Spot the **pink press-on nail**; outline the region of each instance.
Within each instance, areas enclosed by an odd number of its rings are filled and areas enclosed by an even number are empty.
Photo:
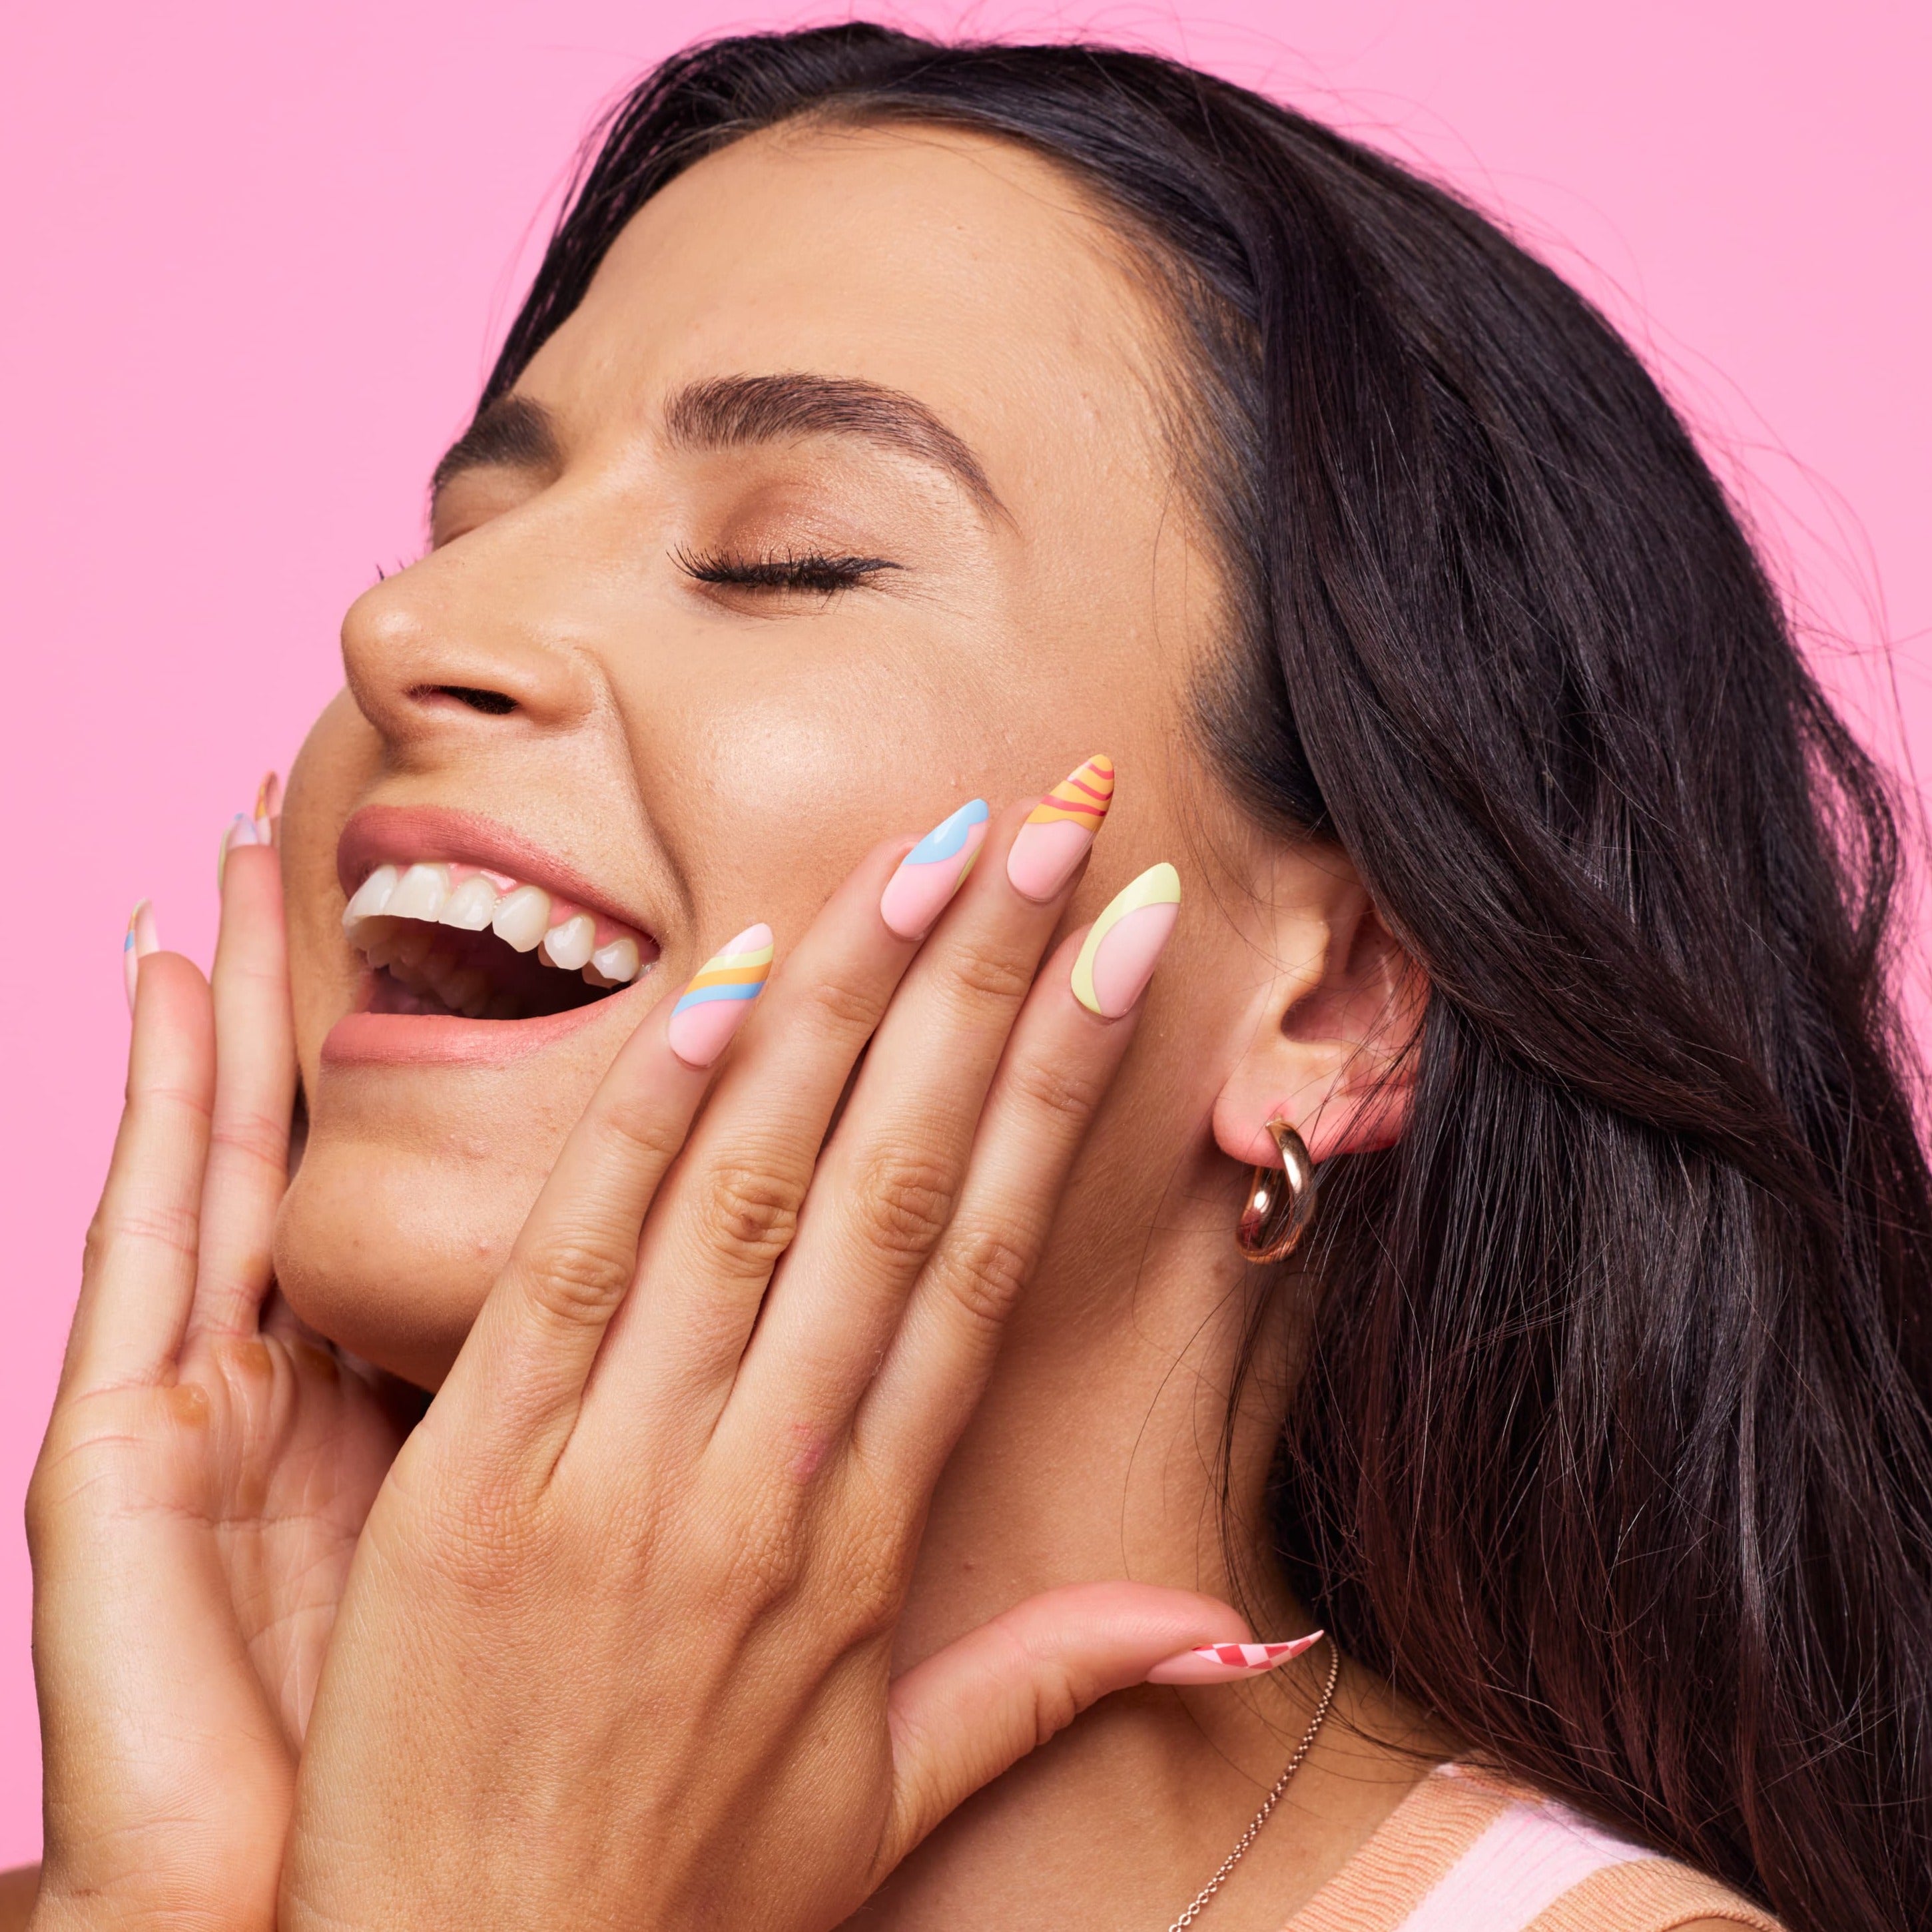
[[[880,905],[880,916],[895,934],[906,940],[919,940],[928,931],[970,870],[988,834],[989,810],[983,800],[974,799],[955,812],[922,838],[902,862],[884,891]]]
[[[677,1000],[667,1027],[667,1040],[676,1055],[694,1069],[707,1068],[716,1060],[746,1017],[769,976],[774,956],[774,936],[770,926],[760,922],[738,934],[701,968]]]
[[[1262,1675],[1302,1654],[1322,1640],[1324,1634],[1320,1630],[1298,1639],[1279,1643],[1228,1643],[1197,1646],[1156,1664],[1144,1680],[1148,1683],[1184,1685],[1204,1685],[1232,1682]]]
[[[1105,754],[1096,754],[1045,795],[1024,822],[1008,853],[1007,872],[1010,882],[1022,896],[1039,903],[1050,900],[1064,886],[1099,832],[1108,810],[1114,786],[1114,767]]]
[[[275,844],[281,805],[282,787],[278,775],[272,770],[265,776],[260,785],[253,815],[258,842],[268,846]]]
[[[1110,902],[1090,929],[1071,972],[1070,985],[1075,996],[1088,1010],[1106,1019],[1118,1018],[1131,1010],[1144,988],[1175,926],[1180,897],[1180,877],[1173,866],[1163,861],[1142,873]]]
[[[123,953],[124,977],[130,1014],[134,1011],[139,981],[139,961],[159,950],[158,926],[151,902],[145,898],[138,902],[130,914],[124,939]]]

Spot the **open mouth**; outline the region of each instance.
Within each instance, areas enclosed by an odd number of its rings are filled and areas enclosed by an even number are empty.
[[[378,865],[357,886],[343,914],[345,935],[372,970],[364,1012],[514,1021],[562,1013],[604,999],[650,972],[659,950],[650,936],[536,886],[474,865],[448,860]]]

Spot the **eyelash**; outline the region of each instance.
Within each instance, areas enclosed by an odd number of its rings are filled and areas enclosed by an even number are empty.
[[[755,590],[814,593],[828,597],[855,587],[862,587],[878,574],[902,568],[886,559],[812,552],[749,559],[729,556],[721,552],[698,554],[681,550],[674,554],[678,566],[695,580],[710,584]]]

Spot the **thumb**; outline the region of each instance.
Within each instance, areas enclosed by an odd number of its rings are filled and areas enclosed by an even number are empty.
[[[1056,1734],[1104,1694],[1143,1682],[1205,1684],[1258,1676],[1310,1648],[1322,1633],[1280,1643],[1256,1644],[1244,1619],[1226,1603],[1196,1593],[1120,1581],[1064,1586],[1028,1599],[908,1671],[892,1685],[888,1712],[894,1759],[894,1819],[886,1838],[885,1870],[892,1868],[966,1798]]]

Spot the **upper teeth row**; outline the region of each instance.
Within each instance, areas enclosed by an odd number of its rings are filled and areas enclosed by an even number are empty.
[[[405,868],[383,865],[370,874],[350,900],[342,919],[345,932],[354,944],[364,921],[380,917],[407,919],[471,931],[489,929],[520,952],[536,949],[544,962],[568,971],[584,969],[602,985],[623,985],[638,977],[642,962],[638,942],[621,935],[599,946],[594,916],[564,903],[559,905],[541,887],[513,883],[500,890],[488,875],[466,868],[459,879],[447,862],[417,862]]]

